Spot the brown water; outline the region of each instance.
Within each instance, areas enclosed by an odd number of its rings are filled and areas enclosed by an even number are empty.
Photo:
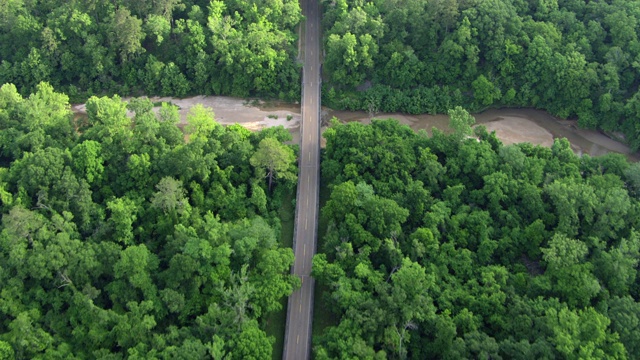
[[[509,108],[507,109],[491,109],[474,115],[478,124],[482,124],[491,130],[495,130],[503,142],[508,143],[523,141],[549,146],[554,138],[567,138],[576,153],[597,156],[612,152],[624,154],[630,161],[640,161],[640,154],[631,152],[630,148],[624,144],[615,140],[600,132],[578,128],[576,120],[561,120],[541,110],[522,108]],[[445,132],[450,132],[448,115],[410,115],[393,113],[395,114],[378,114],[373,117],[379,119],[394,118],[416,130],[426,130],[429,134],[434,127]],[[337,111],[326,109],[327,118],[336,117],[344,122],[357,121],[364,123],[369,123],[371,118],[368,113],[361,111]],[[501,132],[508,125],[512,125],[517,122],[516,126],[508,126],[512,132]]]

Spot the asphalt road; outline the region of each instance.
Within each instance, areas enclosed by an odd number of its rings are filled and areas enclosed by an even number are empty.
[[[298,192],[296,207],[296,227],[294,243],[295,262],[292,270],[293,274],[301,278],[302,286],[289,297],[287,315],[287,325],[285,330],[284,359],[295,360],[309,359],[311,352],[311,332],[314,286],[314,280],[310,277],[312,260],[316,247],[318,208],[319,173],[320,83],[320,7],[317,0],[301,0],[302,11],[306,18],[306,24],[304,40],[304,53],[302,115]]]

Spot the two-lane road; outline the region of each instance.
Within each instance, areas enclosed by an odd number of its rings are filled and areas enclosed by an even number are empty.
[[[314,286],[314,280],[310,277],[312,261],[316,248],[316,235],[318,211],[319,178],[320,96],[320,8],[317,0],[301,0],[302,11],[306,18],[304,45],[303,88],[301,138],[299,164],[299,178],[297,196],[294,246],[295,260],[292,273],[302,279],[302,286],[289,297],[283,357],[286,360],[302,360],[310,358],[311,348],[311,332]]]

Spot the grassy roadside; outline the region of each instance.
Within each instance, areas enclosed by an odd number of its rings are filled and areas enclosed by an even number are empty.
[[[329,289],[316,282],[314,292],[314,299],[313,318],[312,331],[313,337],[312,344],[315,345],[317,338],[322,335],[327,327],[337,325],[339,321],[331,311],[324,299],[329,293]],[[328,222],[327,219],[320,214],[318,224],[318,233],[317,252],[321,252],[324,244],[323,240],[326,232]],[[320,209],[322,209],[329,198],[330,194],[327,184],[320,180],[320,193],[319,195]]]
[[[287,302],[288,298],[281,299],[282,310],[271,314],[267,317],[265,329],[267,335],[275,337],[275,342],[273,348],[272,360],[277,360],[282,359],[283,353],[284,340],[286,321]],[[295,188],[291,192],[284,197],[282,206],[279,212],[279,217],[281,222],[280,243],[283,247],[287,247],[292,248],[293,240],[294,224],[295,210],[292,202],[293,202],[296,192]]]

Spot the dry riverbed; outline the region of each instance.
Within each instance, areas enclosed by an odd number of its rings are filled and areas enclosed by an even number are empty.
[[[623,153],[636,162],[640,159],[637,153],[632,155],[627,146],[597,131],[579,129],[574,121],[557,119],[543,111],[531,109],[492,109],[475,115],[478,124],[486,126],[489,131],[495,131],[498,138],[505,144],[524,142],[545,146],[552,146],[554,138],[565,137],[570,141],[575,152],[580,154],[587,153],[596,156],[611,152]],[[247,100],[229,97],[215,96],[196,96],[182,99],[167,97],[151,97],[150,100],[155,103],[167,102],[178,106],[181,119],[181,127],[187,123],[187,114],[193,106],[200,104],[213,110],[217,121],[224,125],[237,123],[253,131],[273,126],[283,126],[291,132],[295,142],[299,141],[300,119],[300,105],[256,100]],[[394,118],[416,130],[425,130],[430,133],[433,126],[446,132],[450,130],[448,126],[448,115],[410,115],[394,113],[395,114],[376,114],[374,118],[381,119]],[[369,124],[372,118],[365,112],[337,111],[325,109],[322,115],[325,124],[334,116],[343,122],[356,121]],[[80,114],[87,112],[83,104],[72,106],[73,111]]]
[[[187,116],[191,108],[198,104],[211,108],[214,112],[216,121],[223,125],[240,124],[250,130],[257,131],[267,127],[282,126],[291,131],[294,135],[298,133],[301,115],[299,105],[289,104],[271,103],[258,100],[245,100],[236,98],[219,96],[197,96],[183,99],[168,97],[152,97],[148,98],[156,105],[163,102],[170,103],[179,107],[180,123],[181,127],[187,124]],[[84,104],[71,106],[73,111],[80,114],[86,113],[86,108]],[[155,106],[154,111],[158,111],[161,107]]]
[[[495,131],[498,138],[505,144],[524,142],[551,147],[555,138],[567,138],[570,142],[573,149],[577,154],[588,154],[595,156],[613,152],[624,154],[632,161],[640,161],[639,153],[632,153],[629,147],[622,143],[613,139],[598,131],[582,129],[578,128],[576,120],[560,120],[541,110],[521,108],[515,109],[491,109],[481,113],[473,114],[476,119],[478,125],[484,125],[489,132]],[[389,114],[376,114],[373,118],[380,119],[393,118],[417,131],[424,130],[430,133],[432,128],[436,128],[446,132],[453,131],[448,127],[449,119],[447,115],[411,115],[395,113]],[[334,116],[344,121],[357,121],[370,124],[371,117],[365,112],[337,111],[327,111],[326,119]]]

